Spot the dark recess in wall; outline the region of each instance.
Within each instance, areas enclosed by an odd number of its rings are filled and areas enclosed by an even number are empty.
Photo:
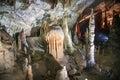
[[[120,0],[115,0],[115,3],[120,3]]]

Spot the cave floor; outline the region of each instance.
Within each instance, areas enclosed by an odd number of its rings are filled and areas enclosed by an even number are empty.
[[[119,76],[119,67],[120,65],[117,63],[120,62],[119,57],[120,59],[120,55],[116,53],[117,54],[114,54],[110,51],[112,51],[111,48],[107,47],[105,47],[104,52],[105,53],[101,54],[95,53],[95,59],[96,65],[92,68],[81,70],[81,74],[76,77],[80,77],[75,79],[76,78],[72,78],[74,77],[70,78],[70,80],[120,80],[118,74]],[[22,66],[21,68],[22,61],[18,62],[17,60],[16,63],[12,71],[11,72],[1,73],[0,74],[0,80],[25,80],[26,75],[22,70]],[[39,79],[34,77],[37,77],[34,75],[33,74],[34,80],[50,80],[54,80],[55,76],[54,78],[55,74],[52,75],[52,72],[50,77],[49,75],[47,76],[42,75],[42,73],[46,74],[48,71],[43,67],[46,65],[39,66],[42,64],[44,64],[44,60],[42,61],[35,61],[35,63],[31,63],[34,65],[32,66],[37,66],[36,63],[38,63],[39,64],[38,71],[39,69],[42,70],[42,69],[39,68],[43,68],[43,70],[44,71],[40,73],[41,79],[40,78],[39,76]],[[34,73],[38,70],[35,71],[33,71]],[[38,72],[39,75],[39,70]],[[50,69],[52,69],[51,67]]]

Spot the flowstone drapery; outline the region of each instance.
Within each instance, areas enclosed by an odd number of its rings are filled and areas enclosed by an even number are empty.
[[[46,41],[47,41],[49,46],[48,46],[49,48],[49,52],[57,61],[61,61],[62,60],[64,56],[63,51],[63,46],[64,34],[60,26],[52,26],[52,30],[49,31],[46,36]]]

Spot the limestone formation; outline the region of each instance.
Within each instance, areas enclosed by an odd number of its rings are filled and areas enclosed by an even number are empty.
[[[33,80],[32,67],[31,65],[28,65],[27,76],[27,80]]]
[[[26,74],[28,67],[28,60],[29,59],[25,58],[24,63],[22,66],[24,74],[25,72]]]
[[[56,78],[56,80],[69,80],[68,74],[66,68],[66,66],[63,66],[63,69],[59,71],[58,72]]]
[[[62,22],[62,26],[65,37],[64,41],[65,47],[66,50],[67,48],[68,47],[71,53],[74,51],[73,45],[72,44],[72,40],[70,36],[68,27],[67,18],[65,18],[67,17],[63,18]]]
[[[93,66],[95,64],[94,53],[94,47],[95,49],[94,43],[94,39],[95,33],[94,32],[95,28],[95,24],[93,12],[93,8],[91,11],[91,15],[89,25],[89,49],[90,47],[89,51],[88,56],[89,54],[89,59],[88,64],[89,66]]]
[[[14,53],[10,51],[7,49],[7,45],[3,45],[3,42],[2,44],[0,40],[0,73],[6,72],[7,71],[12,70],[12,68],[14,65]]]
[[[63,50],[63,46],[64,34],[60,26],[52,26],[52,29],[47,33],[46,38],[47,43],[48,41],[49,52],[57,61],[61,61],[63,59],[64,55]]]

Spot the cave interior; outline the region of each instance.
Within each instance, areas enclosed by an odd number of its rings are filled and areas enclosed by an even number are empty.
[[[0,80],[120,80],[120,41],[120,0],[0,0]]]

